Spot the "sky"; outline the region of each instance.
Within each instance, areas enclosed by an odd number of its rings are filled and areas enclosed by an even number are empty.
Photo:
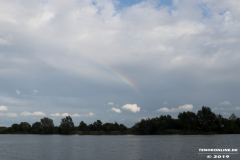
[[[203,105],[210,107],[214,113],[223,115],[226,119],[233,113],[240,118],[240,100],[239,96],[240,88],[240,15],[240,0],[224,0],[143,0],[70,0],[66,1],[50,0],[0,0],[0,126],[10,126],[14,123],[27,122],[31,124],[45,117],[52,118],[55,125],[59,125],[62,118],[70,115],[73,119],[75,126],[79,126],[80,120],[90,124],[97,120],[113,123],[118,122],[130,127],[142,119],[157,117],[169,114],[175,119],[180,112],[189,111],[197,113]]]

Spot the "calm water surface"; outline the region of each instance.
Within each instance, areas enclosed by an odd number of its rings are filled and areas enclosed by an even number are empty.
[[[78,135],[65,136],[63,135],[0,135],[0,159],[3,160],[49,160],[88,159],[95,160],[93,159],[108,160],[123,160],[127,159],[132,160],[153,160],[157,159],[170,160],[188,160],[209,159],[204,155],[198,154],[198,149],[203,148],[240,148],[240,135],[169,135],[147,136],[124,135],[114,136],[110,136],[106,135],[102,136]],[[230,155],[230,160],[240,160],[240,154]]]

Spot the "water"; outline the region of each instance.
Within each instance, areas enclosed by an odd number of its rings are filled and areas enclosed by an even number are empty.
[[[96,159],[103,160],[122,160],[126,159],[133,160],[156,160],[160,159],[165,160],[190,160],[207,159],[205,155],[199,154],[198,149],[203,148],[220,148],[218,149],[227,148],[239,148],[240,144],[240,135],[169,135],[147,136],[123,135],[115,136],[104,135],[100,136],[80,135],[71,135],[67,136],[61,135],[0,135],[0,159],[3,160],[51,160],[88,159],[92,160]],[[229,155],[231,160],[240,160],[240,154],[235,155]]]

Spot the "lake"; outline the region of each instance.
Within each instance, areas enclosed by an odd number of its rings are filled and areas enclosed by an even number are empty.
[[[210,148],[216,149],[235,148],[239,149],[240,143],[240,135],[154,135],[148,136],[126,135],[102,135],[98,136],[84,135],[13,135],[9,134],[3,135],[0,135],[0,159],[3,160],[51,160],[86,159],[95,160],[93,159],[108,160],[150,160],[160,159],[167,160],[188,160],[209,159],[206,154],[199,154],[199,149],[203,148],[212,149]],[[239,160],[240,156],[239,154],[229,154],[230,158],[220,158],[223,159]]]

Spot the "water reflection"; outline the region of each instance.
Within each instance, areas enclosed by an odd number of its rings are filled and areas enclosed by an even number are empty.
[[[0,135],[0,147],[1,151],[0,153],[1,159],[35,159],[39,160],[46,159],[56,160],[75,159],[98,159],[102,160],[109,159],[121,160],[128,159],[134,160],[147,159],[168,159],[172,160],[199,159],[206,159],[206,155],[198,155],[198,148],[238,148],[240,143],[240,135],[172,135],[150,136],[135,136],[131,135],[123,136],[93,136],[87,135],[83,136],[75,135],[70,136],[58,135]],[[232,155],[231,160],[235,159],[239,159],[238,155]]]

